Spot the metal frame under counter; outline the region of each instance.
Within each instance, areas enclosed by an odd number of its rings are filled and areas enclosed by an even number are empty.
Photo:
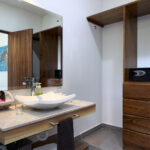
[[[5,145],[19,140],[39,133],[50,129],[54,127],[55,126],[51,123],[58,123],[59,121],[68,117],[72,117],[75,119],[76,119],[89,114],[95,112],[96,106],[95,104],[90,102],[78,100],[73,100],[66,103],[60,107],[52,110],[35,110],[28,108],[24,108],[22,113],[18,114],[17,114],[15,109],[13,108],[8,109],[10,110],[6,110],[0,111],[0,142]],[[79,116],[77,117],[73,117],[74,116]]]

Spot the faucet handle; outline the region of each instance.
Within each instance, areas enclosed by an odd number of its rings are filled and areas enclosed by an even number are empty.
[[[34,82],[35,80],[35,78],[33,77],[25,77],[25,82]]]

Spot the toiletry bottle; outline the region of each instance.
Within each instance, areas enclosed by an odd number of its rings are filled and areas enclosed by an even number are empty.
[[[38,95],[42,95],[43,94],[41,86],[41,83],[37,83],[35,90],[35,93],[38,97]]]

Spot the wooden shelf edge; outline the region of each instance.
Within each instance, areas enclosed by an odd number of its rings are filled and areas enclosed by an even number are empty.
[[[137,82],[131,81],[126,81],[122,83],[125,84],[129,84],[133,85],[131,84],[136,85],[150,85],[150,82],[139,82],[135,81]]]
[[[137,1],[130,2],[123,5],[112,8],[101,12],[87,17],[87,20],[90,22],[100,26],[103,27],[106,25],[118,22],[123,21],[123,14],[119,16],[119,18],[116,17],[115,21],[113,20],[114,21],[110,21],[107,23],[103,23],[103,21],[98,21],[94,18],[96,17],[103,16],[104,18],[105,14],[107,16],[109,14],[113,13],[115,11],[121,10],[123,12],[124,7],[134,4],[135,4],[142,1],[143,0],[135,0]]]
[[[95,24],[96,25],[101,26],[99,27],[104,27],[104,25],[102,23],[95,20],[89,17],[87,17],[87,20],[90,22]]]

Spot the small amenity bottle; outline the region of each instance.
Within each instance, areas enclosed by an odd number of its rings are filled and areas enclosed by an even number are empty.
[[[37,83],[35,90],[35,94],[38,96],[43,94],[41,86],[41,83]]]

